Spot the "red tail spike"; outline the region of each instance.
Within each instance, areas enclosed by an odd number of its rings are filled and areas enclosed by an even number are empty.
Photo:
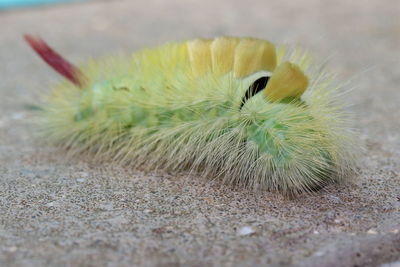
[[[84,86],[85,80],[84,76],[81,71],[77,67],[70,63],[50,47],[48,46],[46,42],[39,38],[26,34],[25,33],[24,38],[27,42],[44,61],[60,74],[66,78],[77,86],[81,88]]]

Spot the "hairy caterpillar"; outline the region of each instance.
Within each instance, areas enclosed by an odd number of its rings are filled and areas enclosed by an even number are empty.
[[[25,39],[45,61],[69,80],[56,87],[41,108],[39,123],[48,140],[65,147],[77,154],[88,152],[103,159],[130,164],[135,167],[142,166],[172,170],[193,170],[202,175],[219,178],[225,183],[255,189],[265,189],[291,195],[308,192],[327,183],[341,181],[354,170],[354,137],[348,125],[348,116],[344,111],[340,95],[340,87],[335,84],[333,77],[314,64],[306,53],[295,50],[289,52],[284,48],[277,49],[268,41],[252,38],[223,37],[210,40],[199,39],[180,43],[169,43],[157,48],[143,50],[124,57],[115,57],[90,62],[79,69],[66,61],[39,38],[26,35]]]

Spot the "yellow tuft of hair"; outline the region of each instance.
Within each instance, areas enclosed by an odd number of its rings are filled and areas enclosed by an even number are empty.
[[[272,71],[275,69],[277,62],[276,50],[274,45],[268,41],[254,38],[246,38],[222,37],[213,40],[203,39],[198,39],[187,42],[187,48],[189,60],[191,65],[192,73],[196,76],[202,76],[209,72],[219,75],[223,75],[229,72],[233,71],[234,76],[238,78],[242,78],[261,70]]]
[[[188,53],[192,68],[192,71],[195,76],[200,76],[204,74],[212,69],[211,52],[210,45],[212,41],[205,39],[198,39],[187,42]]]
[[[240,40],[239,38],[227,37],[221,37],[216,39],[211,43],[212,58],[212,62],[213,72],[218,75],[222,75],[227,73],[231,71],[234,67],[234,58],[236,48]]]
[[[253,73],[260,70],[272,71],[275,69],[277,60],[276,55],[275,46],[271,43],[269,41],[252,38],[243,38],[237,46],[235,51],[234,66],[234,73],[236,77],[244,77]]]
[[[309,83],[307,77],[298,66],[289,62],[282,62],[274,71],[265,89],[265,93],[268,100],[273,101],[277,101],[282,100],[286,98],[300,98],[301,96],[307,88]]]

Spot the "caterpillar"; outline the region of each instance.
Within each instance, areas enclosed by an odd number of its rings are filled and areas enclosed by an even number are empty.
[[[182,42],[171,42],[156,48],[142,50],[129,55],[107,57],[91,61],[79,67],[70,63],[38,37],[25,35],[26,41],[50,66],[66,78],[52,92],[41,106],[37,121],[44,136],[53,144],[62,146],[75,155],[88,153],[97,159],[126,164],[135,168],[171,170],[176,172],[193,171],[200,176],[216,178],[226,184],[256,190],[267,190],[289,195],[297,195],[313,191],[330,183],[345,181],[355,169],[355,157],[357,149],[350,118],[343,100],[343,87],[335,81],[335,76],[324,70],[323,65],[316,65],[309,54],[299,49],[288,49],[257,38],[220,37],[213,39],[199,39]]]

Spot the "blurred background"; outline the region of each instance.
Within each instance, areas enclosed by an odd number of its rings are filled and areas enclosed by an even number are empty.
[[[75,0],[0,0],[0,8],[6,9],[7,8],[9,9],[14,8],[30,6],[36,6],[34,5],[42,6],[48,4],[60,3],[65,2],[72,2]]]
[[[0,0],[0,265],[7,266],[35,265],[104,266],[108,263],[129,266],[133,263],[140,264],[174,266],[180,264],[194,266],[230,264],[252,266],[271,264],[313,266],[374,266],[399,260],[400,234],[400,135],[400,5],[398,0],[333,1],[311,0],[252,1],[234,0],[85,0],[80,1]],[[280,44],[298,45],[311,52],[318,62],[327,61],[330,69],[336,73],[340,81],[351,81],[349,88],[353,89],[347,98],[356,117],[354,124],[365,152],[361,159],[360,173],[351,183],[293,201],[268,193],[259,195],[203,184],[194,179],[183,182],[183,178],[131,172],[117,168],[92,165],[82,160],[72,163],[65,160],[62,154],[50,154],[53,148],[38,146],[29,123],[31,115],[24,105],[36,101],[41,93],[46,92],[61,78],[41,61],[21,38],[24,32],[40,36],[70,61],[77,64],[99,56],[157,46],[172,40],[181,41],[199,37],[210,38],[222,35],[259,37]],[[257,232],[253,236],[239,237],[236,230],[243,226],[251,227]]]

